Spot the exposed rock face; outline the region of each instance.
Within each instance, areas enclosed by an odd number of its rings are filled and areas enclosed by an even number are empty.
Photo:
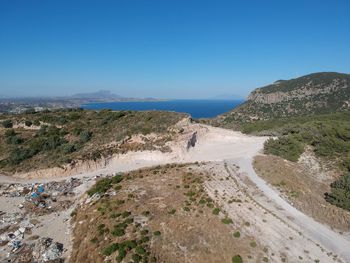
[[[270,85],[254,90],[249,96],[246,102],[232,111],[224,115],[223,121],[267,119],[277,117],[302,116],[306,114],[327,113],[348,110],[350,109],[350,75],[329,72],[323,73],[316,73],[294,79],[278,81]]]
[[[194,147],[197,141],[197,132],[194,132],[191,137],[188,141],[187,146],[187,150],[188,150],[192,147]]]
[[[272,104],[290,100],[297,99],[301,100],[318,95],[323,94],[330,94],[338,92],[342,90],[350,89],[350,82],[345,79],[334,79],[329,83],[325,83],[324,85],[320,84],[316,84],[311,80],[303,85],[297,86],[294,90],[286,91],[279,91],[265,92],[264,88],[260,88],[255,90],[249,95],[248,100],[258,103]],[[278,86],[276,87],[281,86],[280,82],[272,85]]]

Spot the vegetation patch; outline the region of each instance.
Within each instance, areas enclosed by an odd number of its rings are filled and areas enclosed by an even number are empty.
[[[347,173],[331,184],[331,192],[325,194],[325,199],[332,204],[347,210],[350,211],[350,173]]]
[[[130,150],[148,150],[159,149],[163,151],[170,151],[164,144],[171,139],[172,134],[168,132],[168,128],[176,123],[187,115],[181,113],[154,111],[145,112],[131,111],[115,111],[105,110],[97,111],[77,109],[63,109],[57,110],[0,116],[0,170],[4,172],[28,171],[40,168],[55,167],[80,161],[95,160],[117,153],[121,153]],[[129,144],[126,139],[133,135],[141,134],[146,136],[151,133],[159,134],[159,138],[154,141],[150,140],[137,144]]]
[[[243,263],[243,260],[241,256],[240,255],[236,255],[232,257],[232,263]]]
[[[71,262],[168,262],[174,260],[172,255],[176,254],[179,262],[189,261],[194,262],[211,262],[217,260],[224,262],[230,261],[232,257],[231,250],[240,251],[240,255],[248,255],[250,239],[244,237],[237,240],[232,237],[231,227],[222,223],[220,218],[214,215],[211,208],[202,204],[201,200],[216,205],[214,201],[207,195],[203,187],[203,176],[195,172],[188,172],[187,166],[181,165],[167,165],[167,166],[145,169],[101,179],[90,189],[89,194],[99,193],[101,196],[99,200],[89,203],[84,203],[77,209],[73,219],[76,223],[73,230],[74,236],[73,251],[71,257]],[[217,251],[205,252],[208,244],[212,246],[219,246],[229,253]],[[117,185],[121,185],[121,189],[112,195],[104,194],[114,190]],[[198,234],[206,240],[203,244],[197,242]],[[182,244],[186,249],[186,253],[175,244]],[[182,211],[182,207],[187,207],[188,211]],[[162,204],[172,204],[167,208]],[[134,195],[132,199],[128,198],[129,194]],[[189,188],[183,188],[186,184]],[[233,222],[228,219],[228,223]]]

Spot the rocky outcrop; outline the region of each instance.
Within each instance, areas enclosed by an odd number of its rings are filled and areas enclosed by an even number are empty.
[[[328,84],[323,85],[321,84],[314,85],[313,81],[310,81],[304,85],[297,86],[295,89],[288,91],[283,91],[265,92],[263,87],[255,90],[249,95],[248,100],[258,103],[272,104],[296,99],[301,100],[318,95],[323,94],[333,94],[342,90],[350,89],[350,84],[347,80],[341,79],[334,79]],[[279,83],[272,84],[276,86],[280,86],[282,85]]]
[[[278,81],[270,85],[254,90],[249,96],[247,101],[235,109],[223,115],[220,119],[221,123],[232,123],[236,121],[251,121],[253,120],[295,116],[301,116],[305,115],[329,113],[350,110],[350,75],[330,72],[316,73],[308,75],[295,79]]]

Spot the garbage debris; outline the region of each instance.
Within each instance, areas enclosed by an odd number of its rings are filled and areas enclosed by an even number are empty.
[[[45,183],[4,183],[0,184],[0,197],[4,197],[5,203],[10,203],[9,198],[14,200],[12,208],[4,207],[3,211],[0,211],[0,262],[6,258],[6,262],[63,262],[63,244],[53,241],[53,239],[48,237],[42,238],[34,234],[36,228],[41,227],[39,216],[44,216],[53,213],[58,216],[60,211],[65,211],[71,207],[75,202],[76,188],[82,184],[83,180],[75,178],[59,181],[53,181]]]
[[[88,204],[95,201],[99,200],[101,197],[102,196],[98,193],[93,194],[91,197],[89,197],[87,198],[85,202],[85,204]]]
[[[60,259],[63,253],[63,244],[62,244],[58,242],[53,242],[52,238],[43,237],[45,238],[41,238],[37,241],[33,250],[33,258],[38,262],[45,262]],[[63,258],[62,261],[63,263]]]

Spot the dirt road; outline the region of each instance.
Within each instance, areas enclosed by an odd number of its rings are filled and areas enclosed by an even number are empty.
[[[344,262],[350,262],[350,242],[347,238],[332,230],[326,226],[316,222],[311,218],[302,213],[296,209],[279,196],[266,182],[256,175],[252,165],[253,157],[257,155],[262,150],[264,141],[267,139],[263,137],[246,136],[238,132],[196,124],[192,124],[187,129],[195,131],[198,133],[194,147],[186,148],[188,144],[184,141],[173,144],[173,153],[149,152],[134,152],[116,156],[105,166],[92,171],[75,174],[74,177],[93,177],[99,175],[113,174],[119,172],[134,170],[140,168],[170,163],[189,163],[198,161],[227,163],[228,168],[238,164],[241,173],[255,184],[260,194],[252,196],[260,205],[271,211],[286,224],[300,232],[310,242],[324,248],[327,251],[331,251],[333,255],[337,255],[338,259],[342,258]],[[58,178],[27,180],[0,176],[0,183],[9,182],[32,182],[58,180]],[[80,194],[82,194],[87,186],[81,188]]]

